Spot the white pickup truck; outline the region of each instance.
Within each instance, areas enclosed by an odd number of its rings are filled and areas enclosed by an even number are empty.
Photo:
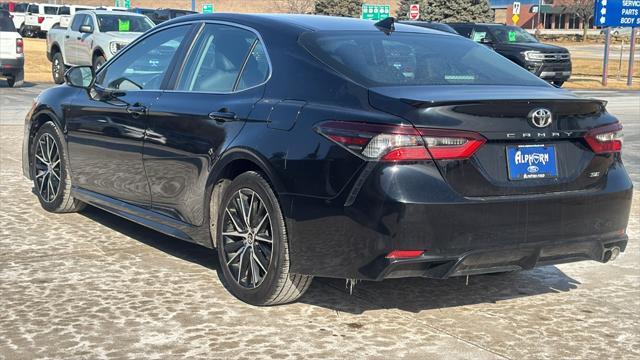
[[[79,65],[92,65],[96,70],[123,48],[145,32],[154,26],[153,22],[144,15],[126,12],[100,10],[78,11],[71,20],[71,25],[67,28],[52,28],[47,35],[47,57],[52,63],[52,72],[54,83],[61,84],[64,80],[64,74],[67,67]]]
[[[8,11],[0,9],[0,76],[5,77],[8,85],[11,87],[18,87],[23,84],[24,76],[24,55],[23,40],[16,30],[14,24]]]
[[[59,27],[66,28],[70,25],[72,16],[78,11],[91,10],[95,9],[95,7],[80,5],[62,5],[58,10],[58,15],[60,15]]]
[[[22,32],[24,36],[37,37],[44,36],[52,27],[60,22],[60,15],[58,15],[58,11],[61,5],[47,4],[38,4],[30,3],[27,8]]]

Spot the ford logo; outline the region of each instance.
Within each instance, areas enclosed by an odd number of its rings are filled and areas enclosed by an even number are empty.
[[[536,166],[532,165],[528,167],[527,166],[527,171],[530,173],[537,173],[539,170],[540,169]]]

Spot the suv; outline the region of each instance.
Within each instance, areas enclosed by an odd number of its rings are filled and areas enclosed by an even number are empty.
[[[136,8],[131,10],[133,12],[145,15],[149,17],[156,25],[161,23],[178,17],[187,15],[196,14],[197,12],[186,10],[181,9],[161,8],[157,9],[141,8]]]
[[[18,87],[23,84],[24,74],[24,63],[23,40],[19,33],[17,32],[9,12],[5,10],[0,10],[0,76],[6,77],[7,82],[10,87]]]
[[[553,45],[540,43],[535,37],[519,27],[497,24],[451,23],[450,25],[461,35],[488,46],[492,48],[497,52],[543,79],[559,87],[571,77],[572,66],[569,51],[565,48]]]

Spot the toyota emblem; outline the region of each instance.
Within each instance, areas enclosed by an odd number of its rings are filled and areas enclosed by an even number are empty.
[[[543,128],[549,126],[552,122],[552,114],[550,110],[545,108],[539,108],[532,110],[529,114],[529,119],[532,125],[539,128]]]

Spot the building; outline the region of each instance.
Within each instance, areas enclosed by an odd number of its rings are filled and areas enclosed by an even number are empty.
[[[584,25],[576,15],[572,13],[566,4],[571,0],[557,0],[553,1],[533,0],[519,0],[521,7],[517,25],[527,29],[534,29],[539,27],[543,29],[582,29]],[[514,0],[490,0],[491,7],[495,12],[495,22],[513,25],[512,16],[513,4]],[[592,18],[587,25],[589,29],[594,28]]]

